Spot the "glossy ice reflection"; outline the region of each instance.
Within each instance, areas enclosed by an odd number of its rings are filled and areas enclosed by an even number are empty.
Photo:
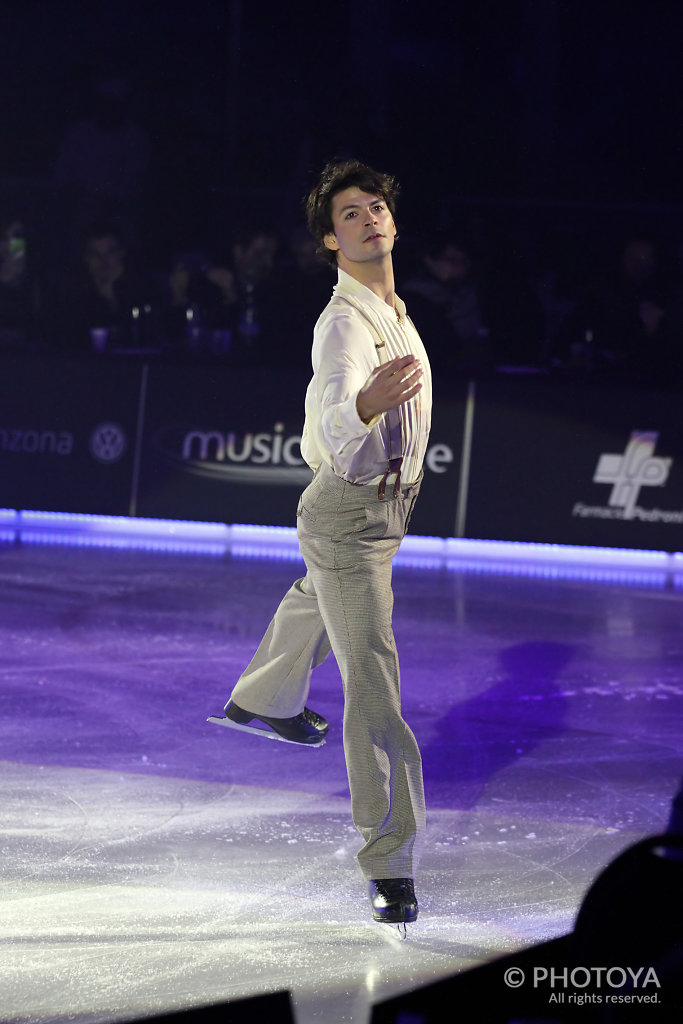
[[[405,944],[370,920],[364,886],[354,860],[358,842],[350,820],[340,729],[342,688],[331,660],[316,672],[311,704],[332,722],[327,744],[318,751],[267,742],[205,723],[221,707],[281,596],[297,573],[297,562],[73,547],[0,546],[2,901],[0,915],[0,1001],[3,1021],[114,1021],[285,988],[293,992],[298,1022],[367,1022],[371,1003],[498,955],[566,932],[592,879],[618,852],[642,836],[663,830],[683,769],[683,639],[680,589],[455,569],[395,568],[395,627],[401,656],[405,710],[422,747],[429,814],[428,839],[417,887],[422,911]]]

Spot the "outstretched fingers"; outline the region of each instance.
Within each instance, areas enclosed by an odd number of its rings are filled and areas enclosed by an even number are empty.
[[[395,358],[374,370],[359,393],[356,404],[361,419],[368,421],[375,416],[405,403],[417,394],[422,386],[423,367],[414,355]]]

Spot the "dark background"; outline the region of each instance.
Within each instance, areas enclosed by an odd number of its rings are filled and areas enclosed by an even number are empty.
[[[1,5],[0,28],[4,54],[0,82],[0,179],[46,180],[64,130],[87,110],[93,75],[106,71],[126,74],[132,83],[135,116],[149,133],[152,152],[146,215],[149,229],[161,231],[170,218],[193,214],[199,221],[238,188],[297,199],[326,157],[351,153],[395,172],[403,182],[409,215],[434,217],[448,196],[593,203],[672,204],[680,203],[682,98],[680,61],[683,16],[676,0],[566,0],[512,0],[438,3],[338,0],[331,6],[307,1],[281,4],[235,0],[176,0],[172,3],[23,0]]]
[[[623,419],[592,447],[578,438],[582,460],[559,513],[548,514],[551,524],[589,494],[595,458],[603,451],[622,451],[632,429],[662,431],[660,451],[678,460],[678,446],[656,414],[659,402],[650,385],[681,392],[683,377],[679,350],[683,332],[682,72],[683,10],[679,0],[511,0],[439,3],[374,0],[275,3],[241,0],[108,0],[24,0],[0,4],[0,203],[24,216],[49,275],[78,254],[63,227],[69,218],[53,172],[62,141],[94,111],[97,83],[108,78],[127,83],[130,115],[147,140],[149,158],[135,215],[134,250],[141,264],[167,274],[172,252],[213,248],[219,261],[238,221],[267,225],[281,238],[283,267],[292,230],[303,223],[300,202],[327,159],[353,155],[397,176],[403,187],[398,216],[397,283],[400,291],[417,243],[440,229],[456,238],[459,225],[466,222],[481,266],[506,300],[506,321],[515,321],[517,281],[526,281],[541,301],[547,322],[530,360],[513,346],[494,370],[538,369],[568,378],[580,396],[591,377],[608,387],[642,387],[643,405],[630,392],[592,404],[624,410]],[[588,285],[599,285],[615,266],[624,239],[653,237],[661,260],[668,331],[658,365],[655,339],[646,338],[627,374],[593,363],[589,345],[576,367],[567,356],[575,337],[556,330]],[[575,437],[565,438],[561,401],[543,387],[520,381],[513,404],[559,428],[544,431],[536,469],[526,476],[501,445],[500,488],[491,490],[494,472],[479,458],[470,497],[472,535],[502,537],[499,521],[486,518],[520,495],[522,526],[510,514],[507,537],[590,543],[625,543],[596,521],[571,523],[572,537],[528,523],[527,490],[540,517],[539,480],[564,466]],[[507,394],[516,387],[508,380],[500,402],[495,387],[483,390],[476,429],[515,446]],[[456,384],[436,366],[435,396],[440,410],[459,403],[464,370]],[[22,404],[9,381],[4,413],[18,423]],[[415,529],[450,534],[453,510],[449,505],[445,524],[415,522]],[[315,296],[315,313],[306,313],[301,350],[308,359],[310,326],[322,305]],[[77,400],[90,371],[83,369],[63,398]],[[594,324],[588,315],[576,325],[579,341]],[[667,508],[672,508],[679,481],[672,476]],[[571,408],[569,433],[585,413]],[[117,382],[104,366],[102,390]],[[524,423],[516,450],[527,455]],[[638,534],[628,543],[652,546]]]

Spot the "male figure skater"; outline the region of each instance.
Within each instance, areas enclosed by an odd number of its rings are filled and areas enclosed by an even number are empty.
[[[374,920],[402,924],[416,920],[418,909],[413,880],[416,843],[424,829],[425,810],[420,756],[415,737],[401,716],[398,662],[392,627],[391,563],[404,535],[420,484],[431,416],[431,374],[423,345],[394,289],[392,254],[396,232],[394,217],[397,187],[393,179],[355,160],[328,164],[307,200],[307,221],[327,260],[338,268],[338,283],[315,327],[312,353],[313,377],[306,394],[302,455],[315,474],[298,505],[298,537],[307,572],[285,595],[254,657],[234,687],[220,724],[270,731],[291,742],[320,746],[329,727],[325,719],[305,707],[312,671],[332,650],[340,668],[345,697],[343,734],[353,819],[365,843],[357,856],[368,885]]]

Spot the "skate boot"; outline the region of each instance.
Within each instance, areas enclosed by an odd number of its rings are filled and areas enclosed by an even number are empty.
[[[306,708],[299,715],[289,718],[279,718],[257,715],[238,707],[233,701],[229,701],[225,708],[225,717],[210,716],[209,722],[225,726],[267,738],[302,745],[318,747],[324,744],[329,725],[322,716]],[[263,724],[254,726],[247,724],[253,721]]]
[[[418,914],[418,904],[414,889],[414,883],[412,878],[387,878],[381,879],[369,880],[369,894],[373,919],[379,922],[397,926],[402,939],[406,937],[406,924],[416,921]]]

